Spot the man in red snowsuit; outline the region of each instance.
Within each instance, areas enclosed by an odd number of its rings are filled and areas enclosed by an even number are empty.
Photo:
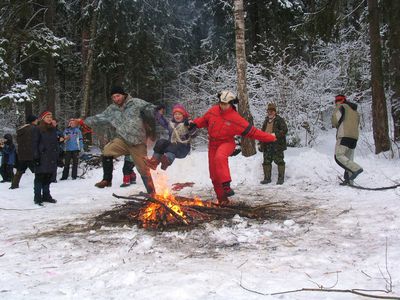
[[[218,95],[219,103],[210,108],[203,116],[195,119],[189,126],[195,126],[199,128],[208,128],[209,142],[209,151],[208,153],[210,178],[212,181],[219,203],[224,204],[228,202],[228,197],[233,196],[234,192],[230,187],[231,178],[229,168],[228,159],[235,149],[235,143],[234,136],[239,135],[267,143],[276,141],[275,135],[267,133],[257,129],[246,121],[236,110],[234,104],[238,102],[237,98],[231,91],[223,91]]]

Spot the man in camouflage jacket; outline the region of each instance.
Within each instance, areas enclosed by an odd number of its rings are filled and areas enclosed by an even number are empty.
[[[264,179],[259,183],[263,184],[267,184],[271,182],[272,161],[278,166],[278,179],[277,184],[283,184],[284,182],[285,169],[284,152],[287,148],[286,141],[286,136],[288,129],[285,120],[276,113],[276,104],[270,103],[267,108],[267,115],[264,122],[262,126],[262,130],[269,133],[274,133],[277,139],[277,141],[273,143],[260,143],[259,148],[260,151],[263,152],[263,163]]]
[[[147,155],[147,148],[146,141],[147,137],[146,130],[149,122],[154,122],[154,112],[155,106],[143,100],[132,97],[128,94],[120,87],[113,87],[111,91],[111,97],[114,102],[105,109],[102,113],[87,118],[84,123],[92,127],[113,126],[116,132],[116,137],[104,147],[102,154],[103,170],[103,179],[99,182],[95,184],[96,187],[103,188],[111,185],[112,181],[113,163],[113,159],[123,155],[131,155],[134,163],[141,176],[147,192],[151,194],[155,192],[154,186],[149,169],[144,162],[144,159]]]

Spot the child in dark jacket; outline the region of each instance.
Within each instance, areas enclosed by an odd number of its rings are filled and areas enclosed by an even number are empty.
[[[83,138],[81,130],[79,128],[79,123],[74,119],[69,120],[69,126],[65,129],[63,134],[64,136],[65,149],[64,156],[64,167],[62,176],[60,180],[66,180],[69,175],[69,171],[71,160],[72,158],[72,172],[71,176],[74,181],[77,177],[77,173],[79,160],[79,154],[83,149],[84,145],[83,144]]]
[[[43,202],[56,203],[56,200],[52,198],[50,191],[50,187],[52,176],[57,168],[57,161],[59,153],[59,148],[56,129],[52,124],[52,112],[46,111],[40,115],[39,119],[40,121],[38,126],[34,127],[33,136],[33,157],[35,168],[34,191],[34,203],[38,205],[42,206]]]
[[[161,126],[168,130],[169,136],[169,140],[165,139],[159,139],[156,143],[153,149],[154,152],[152,158],[145,158],[145,162],[151,169],[155,170],[161,161],[161,169],[166,170],[173,162],[177,158],[185,158],[190,151],[191,146],[190,143],[191,139],[196,135],[196,128],[188,129],[189,121],[189,115],[185,108],[180,104],[176,104],[173,108],[173,116],[171,120],[167,121],[164,116],[161,109],[156,112],[156,119]]]
[[[14,166],[16,163],[16,148],[13,142],[12,136],[9,134],[5,134],[4,137],[4,143],[0,146],[0,150],[2,153],[2,160],[0,169],[0,173],[3,179],[2,179],[1,183],[7,182],[11,182],[13,177],[13,170]]]

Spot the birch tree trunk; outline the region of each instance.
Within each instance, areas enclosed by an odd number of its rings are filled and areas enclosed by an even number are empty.
[[[377,0],[368,0],[369,24],[370,45],[371,59],[371,74],[372,96],[372,101],[373,133],[375,144],[375,153],[378,154],[384,151],[388,151],[390,149],[391,145],[388,132],[388,121],[386,101],[384,92],[383,81],[382,60],[381,39],[379,29],[379,9]]]
[[[89,113],[90,103],[90,94],[92,78],[93,70],[93,64],[94,60],[93,55],[94,55],[93,46],[93,41],[95,37],[97,28],[97,5],[98,1],[94,1],[93,6],[93,13],[90,22],[89,33],[86,29],[82,31],[82,59],[84,64],[83,75],[83,94],[82,99],[80,116],[83,118],[87,117]]]
[[[239,100],[239,113],[251,124],[253,124],[253,118],[250,112],[248,99],[246,79],[246,63],[245,40],[244,9],[243,4],[243,0],[235,0],[234,3],[235,28],[236,44],[236,53],[237,75],[237,92]],[[247,138],[242,138],[241,149],[242,147],[242,155],[247,157],[256,154],[255,141]]]

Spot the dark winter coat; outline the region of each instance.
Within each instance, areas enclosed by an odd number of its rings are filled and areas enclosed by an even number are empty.
[[[36,125],[26,124],[17,129],[17,139],[16,137],[17,145],[17,149],[18,159],[21,161],[32,161],[33,159],[33,146],[32,141],[33,129]]]
[[[273,143],[268,144],[266,143],[260,143],[260,145],[261,151],[265,151],[273,149],[273,150],[278,152],[283,151],[287,149],[286,135],[288,131],[287,125],[284,119],[278,115],[276,115],[275,118],[273,126],[273,130],[272,130],[275,135],[277,139],[277,141]],[[267,127],[269,120],[268,116],[267,116],[262,126],[262,131],[265,131]]]
[[[1,151],[2,151],[2,156],[3,156],[2,160],[2,164],[7,165],[11,165],[11,166],[15,165],[16,161],[16,149],[14,143],[13,145],[12,137],[10,134],[6,134],[4,137],[6,140],[4,146]]]
[[[38,126],[34,128],[33,133],[33,158],[36,164],[35,169],[35,173],[52,173],[56,172],[57,166],[57,161],[59,154],[59,148],[56,129],[51,125],[47,125],[42,121]]]

